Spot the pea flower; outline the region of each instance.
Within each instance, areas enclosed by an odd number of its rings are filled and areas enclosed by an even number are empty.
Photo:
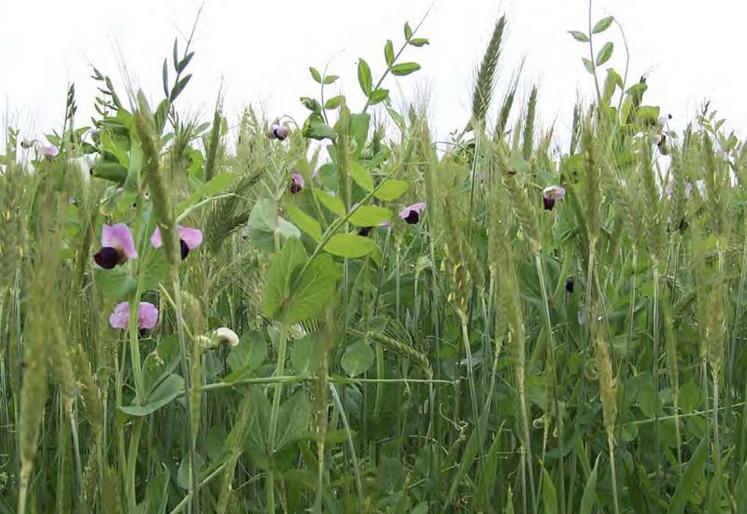
[[[55,145],[52,144],[48,145],[44,145],[40,147],[40,152],[46,159],[51,161],[55,157],[59,154],[59,149]]]
[[[225,344],[230,347],[234,347],[238,346],[239,342],[239,337],[234,331],[229,328],[225,327],[220,327],[213,332],[213,338],[219,342]]]
[[[271,126],[270,136],[272,139],[276,139],[280,141],[284,141],[288,136],[290,131],[288,127],[278,123],[276,123]]]
[[[564,188],[560,186],[556,185],[546,187],[543,191],[543,201],[545,210],[552,210],[554,206],[556,201],[561,200],[565,197],[566,192]]]
[[[180,251],[182,260],[186,259],[190,251],[195,249],[200,246],[203,240],[203,234],[199,229],[181,226],[177,226],[177,230],[180,240]],[[161,233],[159,228],[157,226],[149,240],[154,248],[160,248],[163,244]]]
[[[158,309],[152,304],[148,302],[139,302],[137,314],[138,322],[138,328],[141,330],[150,330],[154,328],[158,321]],[[115,329],[125,330],[128,328],[130,315],[129,308],[129,302],[123,302],[116,305],[109,319],[111,327]]]
[[[302,175],[299,172],[295,171],[291,174],[291,179],[290,192],[293,194],[297,194],[301,192],[305,186],[305,181]]]
[[[575,285],[574,282],[574,278],[572,277],[568,277],[565,284],[565,288],[568,293],[573,293]]]
[[[400,211],[399,216],[404,221],[409,224],[416,224],[420,221],[421,213],[426,207],[426,202],[419,202],[406,207]]]
[[[105,269],[112,269],[116,266],[124,263],[129,259],[134,259],[138,257],[131,232],[127,225],[122,223],[111,225],[103,224],[101,241],[102,247],[93,257],[96,264]]]

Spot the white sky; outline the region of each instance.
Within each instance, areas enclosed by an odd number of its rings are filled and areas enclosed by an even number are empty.
[[[383,45],[388,37],[398,46],[402,40],[402,25],[407,19],[414,26],[433,0],[285,0],[269,3],[250,0],[206,0],[194,43],[195,56],[189,69],[194,75],[178,106],[209,121],[221,78],[225,84],[226,106],[233,122],[244,105],[257,103],[270,118],[286,113],[301,121],[306,113],[297,98],[317,95],[319,89],[309,76],[308,66],[323,68],[328,61],[354,109],[364,103],[356,81],[356,60],[362,56],[371,64],[375,78],[383,69]],[[61,126],[67,81],[76,82],[79,125],[88,124],[96,91],[88,62],[112,77],[122,97],[125,91],[120,65],[123,61],[131,77],[153,100],[161,97],[161,62],[170,54],[174,36],[188,34],[201,0],[130,0],[121,3],[102,0],[0,0],[0,104],[11,124],[32,137]],[[405,59],[421,62],[422,72],[387,83],[398,105],[428,90],[433,122],[440,135],[464,126],[469,114],[474,75],[498,15],[506,13],[509,25],[501,63],[501,87],[505,87],[518,63],[525,57],[522,100],[533,83],[540,85],[539,115],[545,127],[554,122],[562,140],[569,126],[573,104],[579,94],[590,99],[592,84],[579,59],[589,51],[566,34],[569,29],[585,30],[588,3],[583,0],[437,0],[420,33],[431,40],[431,45],[406,51]],[[611,13],[623,24],[631,52],[630,84],[643,73],[649,73],[647,101],[674,115],[673,126],[680,128],[706,98],[713,106],[741,136],[747,134],[747,103],[744,99],[747,3],[735,0],[595,0],[594,20]],[[610,36],[617,47],[609,64],[623,72],[625,53],[614,25],[597,44],[597,48]]]

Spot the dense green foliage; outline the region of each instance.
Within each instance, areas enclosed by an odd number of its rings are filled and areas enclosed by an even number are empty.
[[[495,84],[506,20],[499,19],[477,75],[471,119],[446,149],[437,151],[423,108],[396,111],[383,85],[420,69],[412,59],[429,43],[407,24],[400,45],[387,40],[379,72],[362,58],[356,71],[367,103],[357,111],[344,96],[329,96],[337,77],[311,67],[309,87],[320,96],[301,98],[310,113],[301,127],[286,119],[268,123],[247,109],[232,139],[220,100],[210,123],[180,118],[174,106],[189,81],[190,46],[163,63],[164,98],[152,109],[142,94],[119,97],[110,78],[95,70],[101,93],[91,128],[75,125],[76,93],[70,86],[65,127],[46,137],[60,153],[26,142],[11,128],[0,168],[0,513],[324,512],[329,513],[747,513],[747,358],[744,290],[747,286],[747,145],[723,131],[723,123],[706,107],[681,134],[669,131],[657,107],[644,104],[645,78],[632,85],[611,68],[600,85],[599,70],[611,57],[613,46],[597,43],[615,20],[589,20],[589,29],[570,34],[590,51],[584,61],[598,92],[591,106],[576,105],[570,148],[558,150],[536,121],[537,87],[520,107],[516,83]],[[129,226],[138,258],[98,237],[112,223]],[[158,307],[158,324],[138,309],[139,301]],[[189,239],[182,226],[201,229],[204,244]]]

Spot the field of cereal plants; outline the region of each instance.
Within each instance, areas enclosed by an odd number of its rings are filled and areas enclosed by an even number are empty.
[[[436,145],[426,109],[416,103],[398,111],[387,88],[419,70],[418,54],[429,50],[419,23],[386,41],[382,55],[358,60],[358,83],[368,102],[354,106],[335,90],[335,74],[310,67],[306,120],[264,119],[248,107],[232,132],[219,95],[212,120],[180,116],[179,95],[189,84],[195,44],[178,40],[163,65],[163,98],[152,100],[94,68],[96,117],[87,125],[78,120],[75,87],[68,89],[65,124],[49,134],[32,136],[8,127],[0,177],[0,513],[437,513],[651,514],[747,513],[747,298],[747,148],[706,103],[682,132],[670,131],[667,115],[646,102],[646,80],[606,66],[615,48],[605,37],[620,27],[612,17],[590,20],[587,28],[571,32],[597,94],[575,106],[569,144],[557,147],[558,134],[536,123],[537,87],[522,98],[518,70],[509,81],[497,80],[507,20],[499,18],[476,74],[471,116],[447,145]]]

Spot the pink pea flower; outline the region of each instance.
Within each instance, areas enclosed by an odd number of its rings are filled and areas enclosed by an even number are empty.
[[[53,160],[59,153],[59,149],[55,145],[52,144],[48,145],[44,145],[40,147],[40,151],[43,156],[48,160]]]
[[[103,225],[101,241],[102,247],[93,257],[96,264],[105,269],[112,269],[116,266],[125,262],[129,259],[134,259],[138,257],[131,232],[127,225],[122,223],[111,225]]]
[[[420,221],[421,213],[426,207],[426,202],[419,202],[406,207],[400,211],[399,216],[404,221],[409,224],[416,224]]]
[[[291,174],[291,179],[290,192],[293,194],[297,194],[301,192],[305,186],[305,181],[302,175],[299,172],[295,171]]]
[[[138,321],[138,328],[141,330],[150,330],[154,328],[158,321],[158,309],[152,304],[148,302],[139,302],[137,315]],[[116,305],[109,319],[111,327],[115,329],[125,330],[128,328],[130,315],[129,308],[129,302],[123,302]]]
[[[552,210],[554,206],[556,201],[561,200],[565,197],[566,192],[564,188],[560,186],[556,185],[546,187],[543,191],[543,201],[545,210]]]
[[[182,260],[186,259],[190,251],[195,249],[201,245],[203,240],[203,234],[199,229],[181,226],[177,226],[177,230],[180,240],[180,250]],[[157,226],[150,239],[152,246],[159,249],[163,244],[161,233],[159,228]]]
[[[285,125],[279,124],[277,123],[272,125],[270,133],[270,137],[273,139],[276,139],[280,141],[284,141],[288,136],[291,130]]]

